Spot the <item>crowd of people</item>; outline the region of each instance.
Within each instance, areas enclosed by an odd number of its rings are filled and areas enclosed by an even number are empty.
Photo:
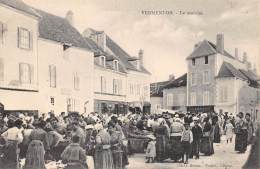
[[[131,138],[137,138],[145,140],[143,147],[146,153],[146,163],[161,162],[168,159],[178,162],[188,163],[189,158],[199,159],[201,154],[209,156],[214,155],[214,143],[220,143],[223,134],[227,144],[232,142],[234,133],[236,134],[235,143],[235,151],[242,153],[246,151],[247,145],[251,143],[253,139],[256,127],[253,123],[249,114],[244,115],[241,111],[236,117],[226,113],[222,114],[210,113],[173,113],[165,112],[161,114],[144,114],[140,112],[129,112],[125,114],[115,114],[108,112],[104,114],[100,114],[95,112],[88,114],[80,114],[76,112],[67,113],[63,112],[57,116],[51,112],[40,116],[21,113],[17,115],[5,114],[0,120],[0,165],[5,169],[14,169],[23,167],[23,169],[45,169],[48,161],[62,161],[61,165],[66,169],[87,169],[88,167],[86,156],[92,156],[94,161],[94,169],[123,169],[129,164],[128,159],[129,154],[133,153],[133,144],[130,143]],[[20,164],[22,159],[25,159],[24,164]]]

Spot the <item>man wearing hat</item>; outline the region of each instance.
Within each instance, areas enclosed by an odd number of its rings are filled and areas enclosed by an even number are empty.
[[[189,123],[185,123],[184,126],[184,130],[182,134],[181,140],[183,148],[183,152],[182,161],[185,163],[183,164],[188,164],[189,154],[190,154],[191,144],[193,141],[193,135],[190,129],[190,125]],[[185,157],[186,155],[186,159],[184,162]]]
[[[191,156],[192,158],[195,154],[195,159],[199,159],[199,152],[200,146],[200,142],[202,135],[202,129],[198,122],[199,118],[198,117],[194,117],[193,120],[194,126],[192,128],[193,139],[192,148]]]

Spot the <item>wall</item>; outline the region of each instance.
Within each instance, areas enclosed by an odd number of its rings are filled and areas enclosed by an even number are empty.
[[[75,107],[75,111],[80,111],[78,112],[83,113],[86,106],[86,112],[88,113],[93,111],[93,97],[94,89],[93,91],[94,58],[92,53],[84,49],[74,48],[76,47],[71,47],[64,51],[62,44],[47,40],[43,39],[39,39],[39,76],[40,92],[39,90],[41,106],[40,110],[43,114],[51,110],[58,114],[63,111],[67,112],[67,99],[71,98],[76,100]],[[56,65],[56,88],[50,87],[50,80],[49,65]],[[74,89],[74,84],[73,75],[76,71],[80,79],[80,83],[79,90]],[[55,102],[53,106],[50,101],[51,96],[55,98]]]
[[[97,65],[95,65],[94,68],[94,90],[95,94],[94,95],[94,99],[103,100],[117,101],[124,102],[126,101],[126,93],[127,95],[126,87],[126,83],[127,77],[126,79],[126,74],[124,73],[117,72],[113,70],[107,69]],[[120,91],[121,91],[118,95],[114,94],[113,93],[113,79],[118,79],[122,81],[122,85]],[[102,75],[105,79],[106,83],[106,89],[104,93],[101,92],[101,77]]]
[[[209,100],[209,105],[214,105],[215,100],[215,75],[216,77],[215,70],[215,55],[212,55],[208,56],[208,64],[205,64],[204,59],[204,57],[196,58],[196,63],[194,67],[192,64],[192,60],[187,60],[188,69],[187,88],[188,97],[187,98],[187,105],[190,106],[191,104],[191,100],[190,93],[192,92],[196,92],[196,98],[197,102],[196,106],[203,106],[203,91],[209,91],[210,95]],[[205,84],[203,84],[203,72],[207,70],[208,72],[209,70],[209,83]],[[191,74],[194,73],[195,73],[197,77],[196,80],[196,85],[191,85]]]
[[[179,110],[184,111],[186,111],[187,96],[186,89],[186,85],[185,87],[181,87],[166,89],[163,90],[163,108],[165,109],[169,109],[171,110],[173,106],[176,107],[180,107]],[[168,94],[172,94],[173,98],[173,101],[171,105],[167,105],[167,96]]]
[[[38,67],[37,62],[37,53],[38,47],[37,43],[38,29],[38,22],[36,18],[26,14],[20,12],[11,8],[0,5],[0,22],[4,23],[7,27],[7,29],[4,33],[3,38],[0,42],[0,57],[3,61],[4,65],[4,77],[3,81],[0,81],[0,98],[1,102],[5,105],[5,109],[10,110],[33,110],[37,109],[37,104],[35,104],[37,101],[38,79],[38,75],[37,71]],[[17,41],[18,43],[18,27],[22,27],[28,29],[32,34],[32,49],[28,50],[18,48]],[[19,78],[19,63],[27,63],[33,66],[34,70],[33,76],[33,80],[31,84],[21,84]],[[29,90],[35,92],[26,92]],[[18,90],[25,90],[23,91],[16,91]]]
[[[163,97],[152,97],[150,98],[151,108],[151,113],[158,113],[158,110],[163,108]]]
[[[127,99],[126,97],[127,102],[150,102],[150,77],[151,75],[139,72],[133,71],[128,71],[127,78]],[[130,90],[132,84],[134,87],[134,93],[131,93]],[[140,94],[138,94],[137,89],[138,84],[140,87]]]

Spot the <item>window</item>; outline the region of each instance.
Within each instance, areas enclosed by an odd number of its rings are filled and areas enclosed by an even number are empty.
[[[3,43],[4,30],[4,26],[2,22],[0,22],[0,42]]]
[[[0,81],[4,81],[4,65],[3,58],[0,58]]]
[[[196,98],[196,93],[194,92],[193,91],[190,95],[191,99],[191,103],[190,101],[191,106],[195,106],[197,104],[196,101],[197,103]]]
[[[167,94],[167,102],[166,100],[167,106],[172,106],[173,102],[173,95],[171,94]]]
[[[51,106],[52,104],[54,107],[55,102],[55,98],[54,97],[50,97]]]
[[[178,104],[181,105],[185,104],[185,94],[181,93],[179,94],[178,95]]]
[[[78,108],[77,110],[79,103],[78,105],[78,100],[71,98],[67,98],[67,111],[69,112],[78,111]]]
[[[21,84],[29,84],[33,83],[33,65],[32,65],[25,63],[20,63],[19,66],[19,76]]]
[[[114,60],[113,63],[114,70],[118,71],[119,66],[117,65],[119,65],[118,62],[119,64],[118,60]]]
[[[130,94],[134,94],[134,85],[132,84],[130,84]]]
[[[205,64],[208,64],[208,56],[205,56]]]
[[[54,65],[49,65],[49,71],[50,83],[50,87],[55,88],[56,88],[56,66]]]
[[[123,85],[122,84],[122,79],[119,79],[118,82],[118,88],[119,86],[118,94],[122,94]]]
[[[228,100],[228,90],[227,86],[221,86],[220,89],[220,94],[219,101],[222,102],[227,102]]]
[[[193,58],[192,61],[192,65],[195,66],[196,62],[195,58]]]
[[[136,94],[139,95],[140,95],[141,91],[140,93],[141,87],[141,86],[142,85],[138,84],[136,86]]]
[[[31,49],[32,47],[32,36],[31,34],[27,29],[23,28],[18,28],[18,47],[24,49]]]
[[[205,84],[209,83],[209,71],[204,71],[203,74],[203,83]]]
[[[100,64],[102,67],[106,67],[106,60],[105,56],[100,56]]]
[[[148,86],[144,86],[144,96],[148,96],[148,92],[149,94],[148,90]]]
[[[194,73],[192,73],[190,74],[191,78],[191,84],[192,86],[196,85],[196,74]]]
[[[119,86],[118,79],[113,79],[113,94],[119,94]]]
[[[75,90],[79,90],[80,88],[80,79],[77,72],[75,73],[74,74],[74,80],[73,78],[74,82],[74,88]]]
[[[136,66],[139,71],[141,67],[140,63],[140,60],[136,60]]]
[[[204,91],[203,94],[203,105],[209,105],[209,91]]]
[[[101,76],[101,93],[106,93],[106,80],[104,76]]]

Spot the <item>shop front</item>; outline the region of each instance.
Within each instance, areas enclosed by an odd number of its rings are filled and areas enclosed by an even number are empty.
[[[198,114],[196,113],[210,113],[214,112],[214,105],[210,105],[208,106],[187,106],[187,112]]]
[[[110,112],[116,114],[126,114],[128,109],[128,106],[126,102],[106,101],[108,100],[94,100],[94,111],[100,113],[104,114],[105,113]]]

